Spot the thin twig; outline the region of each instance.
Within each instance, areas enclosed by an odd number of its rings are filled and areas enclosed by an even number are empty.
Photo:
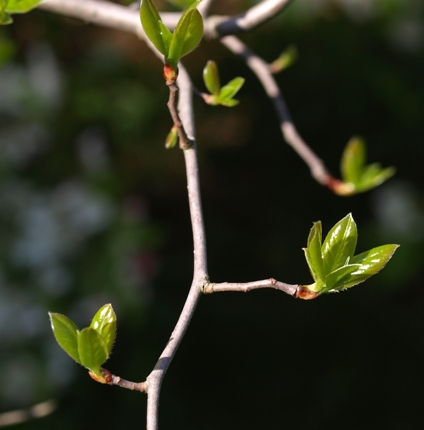
[[[170,93],[169,99],[167,104],[174,126],[178,130],[179,142],[180,148],[184,150],[189,148],[193,146],[194,142],[188,138],[188,137],[183,124],[179,116],[176,105],[176,96],[179,90],[178,86],[176,82],[173,82],[168,85]]]
[[[194,144],[191,148],[184,150],[186,169],[189,204],[193,236],[194,260],[194,270],[192,283],[185,304],[170,338],[155,367],[146,380],[148,396],[147,405],[147,430],[158,430],[158,416],[159,398],[162,381],[169,366],[188,327],[200,297],[202,285],[208,280],[207,270],[206,239],[202,212],[196,148]],[[188,74],[180,64],[180,72],[178,80],[180,84],[180,94],[178,106],[181,117],[190,140],[194,141],[194,125],[191,94],[192,88]]]
[[[235,36],[228,36],[221,39],[221,42],[232,52],[244,58],[247,64],[256,75],[262,84],[267,94],[273,102],[280,121],[280,127],[285,141],[293,148],[309,167],[312,175],[320,184],[328,186],[335,180],[327,170],[322,161],[312,150],[301,137],[297,131],[289,112],[280,90],[270,70],[269,65],[255,54]]]
[[[211,16],[205,23],[205,36],[208,38],[219,38],[224,36],[238,34],[255,28],[270,20],[280,13],[284,8],[290,4],[293,0],[264,0],[246,11],[238,15],[233,17]]]
[[[146,392],[147,392],[146,382],[143,382],[137,383],[126,380],[118,376],[112,375],[111,376],[111,381],[107,384],[111,385],[115,385],[120,387],[123,388],[135,391]]]
[[[299,298],[305,300],[311,300],[316,298],[319,295],[303,285],[293,284],[289,284],[278,281],[273,278],[269,279],[245,283],[229,283],[225,282],[221,283],[212,283],[208,282],[203,285],[203,293],[208,294],[219,292],[248,292],[259,289],[268,288],[276,289],[285,293],[295,298]]]
[[[271,278],[269,279],[252,282],[244,283],[209,283],[205,284],[202,291],[206,294],[217,292],[225,292],[229,291],[240,292],[247,292],[258,289],[269,288],[273,288],[284,292],[294,297],[298,289],[299,285],[294,285],[281,282]]]

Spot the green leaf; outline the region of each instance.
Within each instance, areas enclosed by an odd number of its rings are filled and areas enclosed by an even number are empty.
[[[107,346],[105,340],[96,330],[88,326],[78,333],[78,350],[80,359],[82,365],[97,375],[100,374],[100,367],[108,358]]]
[[[362,171],[366,160],[366,150],[365,145],[363,140],[359,138],[352,138],[348,143],[342,155],[341,168],[342,177],[345,182],[350,182],[354,184],[358,183],[362,175]]]
[[[239,104],[239,101],[234,99],[221,99],[217,98],[217,100],[216,104],[222,105],[224,106],[231,107],[235,106]]]
[[[324,271],[327,274],[344,265],[348,264],[350,259],[353,255],[356,247],[358,233],[356,225],[351,214],[349,214],[334,225],[327,235],[322,246],[322,251]]]
[[[7,0],[6,11],[6,12],[11,13],[25,13],[33,9],[38,6],[41,2],[43,0]]]
[[[198,46],[203,36],[203,20],[201,15],[195,7],[199,4],[201,0],[194,1],[182,15],[175,29],[170,43],[168,55],[165,56],[166,62],[176,69],[179,60]]]
[[[354,277],[353,273],[359,270],[360,266],[357,264],[353,265],[347,265],[339,268],[327,275],[325,279],[325,285],[321,292],[322,293],[339,290],[340,289],[347,288],[346,284],[353,281]],[[356,285],[362,281],[358,281],[351,285],[350,286]]]
[[[307,248],[304,248],[305,256],[313,278],[316,283],[319,280],[323,282],[325,278],[325,275],[321,250],[322,236],[322,226],[320,221],[314,223],[312,227],[308,237]]]
[[[214,95],[218,95],[220,90],[220,81],[217,64],[213,61],[209,60],[207,63],[203,71],[203,77],[205,85],[209,92]]]
[[[49,315],[52,329],[55,337],[58,343],[65,352],[73,359],[78,363],[82,364],[80,358],[78,348],[78,335],[79,331],[77,327],[69,318],[62,314],[54,313],[49,312]]]
[[[0,25],[7,25],[12,23],[14,21],[8,13],[6,13],[6,0],[0,0]]]
[[[167,56],[169,47],[169,41],[171,37],[171,33],[163,24],[159,14],[152,0],[143,0],[141,5],[140,12],[140,18],[142,26],[147,36],[153,44],[163,55]]]
[[[184,8],[188,6],[193,3],[193,0],[166,0],[170,3],[174,5],[183,9]]]
[[[356,193],[363,192],[376,187],[394,175],[395,171],[393,167],[382,169],[380,165],[376,163],[366,166],[366,151],[365,142],[359,138],[352,138],[348,143],[342,155],[341,170],[343,181],[333,190],[340,195],[351,195]]]
[[[280,55],[276,60],[271,63],[270,68],[273,73],[278,73],[286,69],[295,63],[298,57],[298,52],[296,46],[290,44]]]
[[[228,85],[223,86],[219,92],[219,99],[221,100],[225,100],[232,99],[237,93],[243,85],[245,81],[245,79],[241,77],[236,77],[227,84]]]
[[[116,334],[116,328],[117,320],[116,315],[113,309],[111,304],[106,304],[99,309],[93,318],[91,322],[90,327],[96,330],[103,338],[105,342],[107,351],[109,357],[115,340]]]

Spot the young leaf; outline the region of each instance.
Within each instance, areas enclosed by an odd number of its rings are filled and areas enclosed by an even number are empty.
[[[324,281],[325,277],[322,255],[321,251],[322,235],[322,226],[320,221],[314,223],[309,235],[308,239],[307,248],[304,248],[305,256],[313,278],[316,283],[319,280]]]
[[[237,93],[243,85],[245,81],[245,79],[241,77],[236,77],[227,84],[228,85],[223,86],[219,92],[219,99],[222,100],[228,100],[233,98]]]
[[[203,36],[203,20],[201,15],[195,7],[199,4],[201,0],[199,0],[192,3],[182,15],[175,29],[171,39],[168,53],[165,57],[165,61],[174,68],[176,68],[179,60],[194,49],[195,49],[200,42]]]
[[[376,163],[366,166],[366,149],[364,141],[359,138],[352,138],[348,143],[342,155],[341,170],[343,180],[333,190],[340,195],[349,195],[369,190],[379,185],[395,174],[395,169],[392,167],[382,169],[378,163]]]
[[[356,246],[358,233],[356,225],[351,214],[349,214],[333,226],[333,227],[327,235],[322,246],[322,251],[324,270],[326,274],[328,274],[336,269],[349,263],[350,258],[353,256]]]
[[[12,23],[14,21],[8,13],[6,13],[6,0],[0,0],[0,25],[7,25]]]
[[[33,9],[38,6],[38,5],[43,0],[7,0],[6,7],[6,12],[11,13],[25,13]]]
[[[164,26],[162,22],[159,14],[152,0],[143,0],[140,9],[140,18],[142,26],[147,36],[153,44],[163,55],[167,56],[169,47],[169,41],[171,36],[171,32]]]
[[[350,182],[354,184],[358,183],[361,177],[363,168],[366,160],[366,151],[365,146],[363,140],[356,138],[352,138],[348,143],[343,153],[341,163],[341,171],[344,182]]]
[[[209,60],[207,63],[203,71],[203,77],[205,85],[209,92],[214,95],[218,95],[220,90],[220,81],[217,64],[213,61]]]
[[[97,375],[101,374],[100,371],[100,366],[107,360],[109,355],[107,349],[106,343],[103,337],[94,329],[88,326],[78,333],[78,350],[81,364],[92,372]]]
[[[106,304],[99,309],[93,318],[91,322],[90,327],[96,330],[103,338],[105,342],[107,350],[108,356],[110,355],[115,339],[116,335],[116,322],[117,318],[111,304]]]
[[[78,335],[79,331],[77,327],[69,318],[62,314],[54,313],[49,312],[49,315],[52,329],[55,337],[58,343],[64,351],[68,353],[72,359],[81,364],[82,364],[79,356],[78,345]]]

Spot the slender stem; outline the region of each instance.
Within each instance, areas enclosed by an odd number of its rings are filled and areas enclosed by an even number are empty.
[[[209,293],[222,292],[232,291],[237,292],[247,292],[258,289],[267,288],[274,288],[278,290],[282,291],[292,296],[296,296],[296,293],[300,285],[294,285],[280,282],[272,278],[269,279],[246,283],[208,283],[204,285],[203,292],[207,294]]]
[[[180,148],[184,150],[184,149],[188,149],[193,146],[194,142],[188,137],[182,122],[179,115],[176,105],[176,96],[179,89],[177,83],[173,82],[168,85],[170,92],[169,100],[167,104],[174,126],[178,132]]]
[[[192,89],[190,80],[184,68],[181,65],[179,79],[180,85],[179,112],[189,137],[193,142],[193,146],[184,150],[186,169],[189,204],[193,235],[194,259],[194,269],[193,278],[190,290],[181,314],[167,344],[153,370],[146,379],[148,396],[147,405],[147,430],[158,430],[158,410],[161,385],[166,372],[189,325],[191,319],[201,295],[201,289],[208,279],[207,270],[206,241],[202,211],[197,157],[194,136],[194,125],[191,95]]]
[[[142,382],[138,383],[132,382],[119,377],[120,376],[111,375],[111,380],[108,385],[115,385],[120,387],[123,388],[135,391],[145,392],[147,391],[146,382]]]
[[[285,141],[293,148],[309,167],[312,175],[320,184],[327,186],[332,183],[334,179],[325,167],[321,159],[315,154],[298,133],[289,113],[288,109],[281,92],[270,70],[269,65],[256,55],[239,40],[234,36],[228,36],[221,39],[221,41],[230,51],[244,58],[247,64],[256,75],[262,84],[266,93],[273,102],[280,121],[280,127]]]
[[[243,13],[234,17],[211,17],[205,24],[207,38],[218,38],[229,35],[241,33],[255,28],[270,20],[280,13],[284,8],[290,4],[293,0],[263,0]]]

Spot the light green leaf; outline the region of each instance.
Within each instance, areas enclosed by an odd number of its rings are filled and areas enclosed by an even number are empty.
[[[361,179],[356,189],[357,192],[363,192],[376,187],[384,182],[395,174],[396,168],[392,167],[381,169],[380,164],[375,163],[366,167],[363,172]]]
[[[13,20],[9,14],[5,12],[6,6],[6,0],[0,0],[0,25],[7,25],[12,23],[13,21]]]
[[[307,248],[304,248],[305,256],[313,278],[316,283],[319,280],[323,282],[325,278],[325,275],[321,250],[322,234],[322,226],[320,221],[314,223],[312,227],[308,237]]]
[[[6,7],[6,12],[11,13],[25,13],[33,9],[38,6],[41,2],[43,0],[7,0]]]
[[[141,6],[140,11],[140,15],[141,23],[145,32],[147,36],[153,44],[163,55],[167,56],[168,52],[165,41],[169,41],[171,34],[170,32],[163,24],[159,14],[152,0],[143,0]]]
[[[209,60],[207,63],[203,71],[203,77],[205,85],[209,92],[214,95],[218,95],[220,90],[220,81],[217,64],[213,61]]]
[[[236,77],[227,84],[228,85],[223,86],[219,92],[219,99],[221,100],[225,100],[232,99],[237,93],[243,85],[245,81],[245,79],[241,77]]]
[[[366,160],[366,150],[365,145],[363,140],[359,138],[352,138],[348,143],[342,155],[341,168],[342,177],[345,182],[350,182],[354,184],[358,183],[361,177],[363,168]]]
[[[55,337],[58,343],[65,352],[73,359],[78,363],[82,364],[79,356],[78,345],[78,335],[79,331],[77,327],[69,318],[62,314],[54,313],[49,312],[49,315],[52,329]]]
[[[360,269],[360,265],[357,264],[353,265],[347,265],[339,268],[327,275],[325,279],[325,286],[320,293],[323,293],[334,290],[338,290],[349,287],[347,286],[350,282],[354,282],[350,286],[355,285],[363,281],[358,280],[356,283],[354,274]]]
[[[103,338],[105,342],[107,350],[108,356],[110,355],[115,339],[116,335],[116,329],[117,319],[114,311],[111,304],[106,304],[99,309],[93,318],[90,327],[96,330]]]
[[[100,367],[107,359],[109,355],[108,355],[106,343],[102,336],[94,329],[88,326],[78,333],[78,350],[80,359],[82,365],[97,375],[100,373]]]
[[[167,54],[165,61],[175,69],[180,59],[198,46],[203,36],[203,20],[200,13],[194,8],[201,2],[199,0],[190,5],[189,7],[182,15],[175,29],[170,43],[168,55]]]
[[[333,227],[327,235],[322,246],[322,254],[323,258],[324,272],[328,274],[340,267],[349,264],[349,259],[353,256],[356,246],[358,233],[356,225],[351,214],[349,214],[333,226]]]
[[[221,99],[217,98],[217,103],[215,103],[223,106],[230,107],[231,107],[235,106],[239,104],[239,101],[234,99]]]

